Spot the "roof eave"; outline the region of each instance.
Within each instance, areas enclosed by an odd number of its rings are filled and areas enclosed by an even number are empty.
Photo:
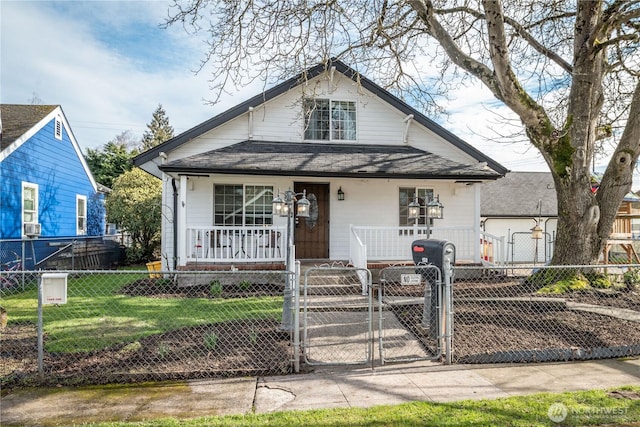
[[[295,176],[318,177],[353,178],[375,178],[398,179],[420,179],[443,180],[475,180],[479,181],[494,180],[500,177],[498,174],[492,175],[459,175],[425,174],[411,173],[403,174],[379,172],[344,172],[322,171],[301,171],[279,170],[271,170],[267,169],[263,170],[245,170],[218,168],[192,168],[165,166],[160,166],[159,169],[167,174],[188,175],[212,175],[216,174],[225,175],[240,175]]]

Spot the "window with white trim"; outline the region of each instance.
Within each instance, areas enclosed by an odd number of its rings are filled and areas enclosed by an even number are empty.
[[[76,195],[76,225],[77,223],[76,234],[79,235],[87,235],[87,200],[86,196],[80,195]]]
[[[273,187],[271,186],[234,184],[214,185],[214,225],[225,226],[238,226],[269,225],[273,223],[272,209],[273,193]]]
[[[434,197],[434,190],[430,188],[401,187],[399,190],[399,226],[411,226],[416,223],[416,219],[408,220],[408,207],[411,202],[414,201],[416,194],[421,207],[417,221],[419,225],[426,225],[426,208],[425,210],[426,203],[430,202]],[[433,218],[429,218],[430,226],[433,226]]]
[[[62,138],[62,122],[60,117],[58,116],[55,117],[55,124],[54,122],[55,129],[54,127],[55,138],[61,140]]]
[[[26,182],[22,182],[22,229],[24,233],[24,224],[38,223],[38,185],[36,184]]]
[[[309,140],[342,141],[356,141],[356,103],[352,101],[341,101],[325,99],[305,99],[303,103],[304,116],[305,120],[304,139]]]

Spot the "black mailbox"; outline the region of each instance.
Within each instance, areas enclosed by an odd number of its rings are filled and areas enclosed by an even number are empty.
[[[439,270],[442,275],[442,280],[446,280],[444,276],[447,276],[451,271],[455,262],[455,246],[450,242],[445,240],[423,239],[414,241],[411,245],[413,260],[416,265],[431,265]],[[438,314],[439,296],[436,280],[430,267],[416,267],[416,273],[421,274],[426,282],[424,300],[422,326],[430,330],[430,337],[434,339],[437,338],[442,320]],[[446,272],[445,270],[445,261],[449,261]]]
[[[412,253],[414,264],[432,264],[439,268],[442,271],[444,267],[445,260],[450,261],[450,267],[453,267],[455,260],[455,246],[450,242],[446,240],[424,239],[416,240],[412,243]]]

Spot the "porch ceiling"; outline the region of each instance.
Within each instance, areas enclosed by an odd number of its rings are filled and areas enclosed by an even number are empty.
[[[253,141],[249,140],[222,148],[176,160],[160,166],[161,170],[168,173],[227,174],[280,175],[331,177],[414,178],[423,179],[497,179],[502,175],[490,168],[484,163],[469,165],[448,160],[434,154],[408,146],[307,143]]]

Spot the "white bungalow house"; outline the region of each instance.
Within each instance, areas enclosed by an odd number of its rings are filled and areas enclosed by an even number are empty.
[[[339,61],[314,67],[204,122],[135,158],[134,164],[163,180],[162,254],[164,269],[215,268],[280,268],[285,261],[286,251],[287,218],[273,214],[272,200],[289,189],[310,201],[310,217],[296,219],[294,228],[295,258],[304,260],[348,262],[361,268],[373,262],[411,261],[411,241],[428,235],[424,209],[417,220],[408,218],[408,205],[417,197],[421,205],[436,197],[444,207],[443,219],[429,219],[430,237],[449,240],[456,245],[456,260],[482,261],[482,240],[480,222],[480,183],[497,179],[507,172],[505,168],[374,83]]]

